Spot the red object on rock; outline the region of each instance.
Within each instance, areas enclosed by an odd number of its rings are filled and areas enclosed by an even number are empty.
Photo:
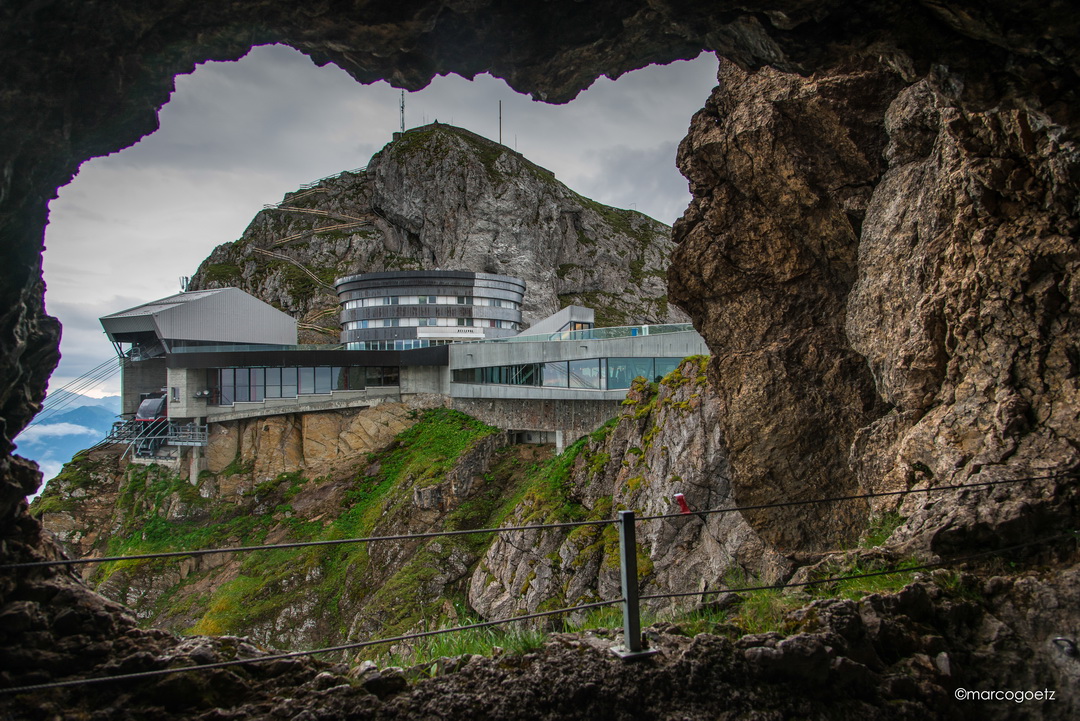
[[[679,505],[682,513],[685,514],[690,514],[691,510],[688,505],[683,494],[678,493],[673,496]]]

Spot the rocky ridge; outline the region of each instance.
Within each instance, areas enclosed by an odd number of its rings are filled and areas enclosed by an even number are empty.
[[[331,342],[338,337],[338,301],[332,285],[335,278],[355,273],[408,269],[458,269],[517,276],[527,282],[522,311],[526,326],[572,303],[595,307],[600,325],[686,322],[685,313],[667,303],[666,267],[673,248],[668,227],[637,212],[612,208],[578,195],[558,181],[553,174],[513,150],[461,128],[437,123],[406,131],[376,154],[364,169],[324,179],[315,186],[288,194],[278,206],[260,212],[238,241],[217,247],[192,278],[191,289],[236,286],[302,320],[302,337],[313,342]]]

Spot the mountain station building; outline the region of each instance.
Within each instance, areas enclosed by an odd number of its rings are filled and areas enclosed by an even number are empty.
[[[208,436],[208,424],[263,416],[367,407],[383,402],[416,399],[449,406],[517,434],[522,442],[553,442],[560,448],[617,414],[633,377],[656,379],[672,371],[686,356],[709,353],[702,338],[687,324],[594,328],[594,310],[571,305],[523,330],[521,308],[526,285],[520,279],[493,274],[438,270],[366,273],[339,278],[335,284],[341,303],[341,343],[333,345],[297,345],[297,323],[291,316],[236,288],[184,292],[102,317],[102,327],[118,353],[122,369],[122,418],[108,440],[130,443],[135,462],[179,462],[188,454],[194,470]]]

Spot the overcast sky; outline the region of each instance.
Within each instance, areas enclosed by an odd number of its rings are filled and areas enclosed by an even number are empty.
[[[237,239],[263,204],[276,202],[303,183],[363,165],[399,130],[399,91],[384,83],[362,86],[334,66],[319,68],[298,52],[283,46],[258,47],[237,63],[208,63],[176,81],[176,92],[160,113],[160,130],[129,149],[84,163],[76,177],[51,204],[44,262],[47,310],[63,322],[62,361],[50,385],[56,390],[113,354],[96,318],[179,291],[179,276],[190,276],[216,245]],[[456,76],[438,78],[425,90],[406,94],[406,128],[440,120],[498,140],[498,102],[502,100],[503,142],[548,169],[575,191],[609,205],[636,209],[670,225],[690,202],[686,182],[674,166],[675,152],[694,112],[702,107],[716,81],[716,58],[705,53],[696,60],[646,68],[612,81],[602,78],[567,106],[544,105],[512,92],[502,81],[484,75],[471,82]],[[119,392],[118,376],[91,394],[98,396]]]

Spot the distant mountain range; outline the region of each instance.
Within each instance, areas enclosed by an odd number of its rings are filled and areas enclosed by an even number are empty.
[[[16,437],[17,453],[38,463],[46,481],[56,476],[65,464],[78,452],[93,445],[107,435],[120,410],[120,396],[94,398],[64,391],[58,391],[49,395],[45,407],[33,424]]]

